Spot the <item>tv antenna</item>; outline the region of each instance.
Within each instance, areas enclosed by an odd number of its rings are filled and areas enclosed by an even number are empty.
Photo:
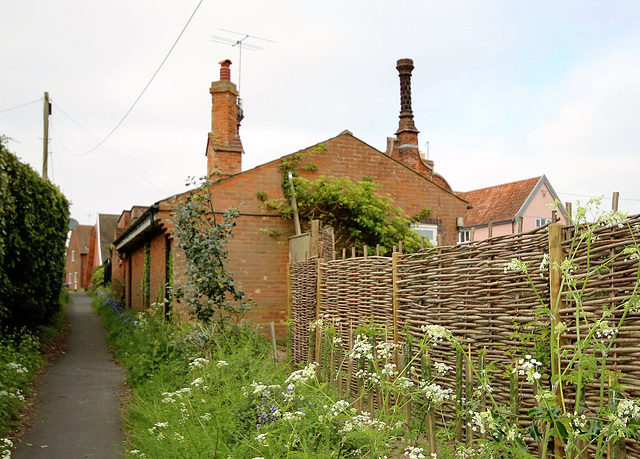
[[[240,91],[241,83],[241,74],[242,52],[243,48],[250,51],[259,51],[264,49],[263,47],[250,43],[244,41],[248,39],[254,39],[275,43],[275,41],[247,34],[220,28],[217,30],[242,36],[242,38],[237,39],[233,39],[221,36],[212,35],[210,40],[218,43],[234,47],[238,46],[239,52],[239,62],[238,66],[239,70],[238,83],[238,91]]]

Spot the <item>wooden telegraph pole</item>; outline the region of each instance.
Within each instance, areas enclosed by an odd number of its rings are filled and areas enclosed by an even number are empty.
[[[43,178],[47,179],[48,177],[47,173],[48,167],[48,132],[49,116],[51,113],[51,106],[49,100],[49,93],[45,91],[44,96],[44,121],[43,154],[43,170],[42,174]]]

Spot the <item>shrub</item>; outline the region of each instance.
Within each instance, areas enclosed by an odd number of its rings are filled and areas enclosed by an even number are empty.
[[[69,220],[69,203],[56,186],[41,177],[29,166],[21,163],[5,146],[6,138],[0,137],[0,325],[15,330],[25,327],[32,330],[51,321],[59,310],[59,299],[64,273],[66,242]]]

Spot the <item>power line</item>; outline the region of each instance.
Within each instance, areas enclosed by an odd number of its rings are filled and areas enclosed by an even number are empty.
[[[112,130],[94,147],[86,152],[73,156],[83,156],[94,151],[102,145],[120,126],[128,116],[146,91],[157,75],[167,60],[179,41],[204,0],[200,0],[198,4],[185,25],[159,66],[146,85],[125,114]]]
[[[114,150],[106,146],[104,146],[105,151],[110,154],[135,174],[161,192],[168,194],[172,193],[172,187],[160,181],[162,187],[152,181],[135,167],[126,161]],[[98,140],[96,136],[82,126],[72,118],[56,103],[55,103],[57,111],[58,110],[75,124],[90,137],[94,140]],[[52,123],[52,129],[56,138],[63,150],[72,156],[83,156],[72,153],[64,144]]]
[[[0,113],[8,112],[9,111],[19,108],[36,103],[42,101],[42,98],[29,102],[16,106],[6,109],[0,110]]]

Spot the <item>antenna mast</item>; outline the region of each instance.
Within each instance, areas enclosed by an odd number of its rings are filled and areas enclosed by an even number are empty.
[[[239,39],[232,39],[220,36],[212,35],[210,40],[218,43],[235,47],[237,46],[239,50],[239,60],[238,67],[239,71],[238,84],[238,90],[240,93],[241,83],[242,53],[243,48],[250,51],[258,51],[264,49],[260,46],[245,42],[248,38],[261,40],[273,43],[277,43],[275,41],[247,34],[219,28],[221,31],[243,36]]]

